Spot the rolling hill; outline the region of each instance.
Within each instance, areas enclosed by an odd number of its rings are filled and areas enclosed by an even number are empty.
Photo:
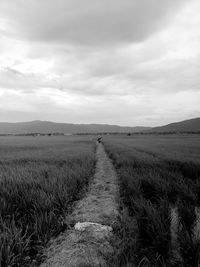
[[[200,130],[200,118],[193,118],[195,119],[184,120],[184,121],[172,123],[164,126],[151,128],[148,132],[199,132]]]
[[[43,121],[35,120],[37,121],[12,123],[0,122],[0,134],[16,134],[39,133],[57,133],[55,132],[62,133],[70,134],[79,133],[94,133],[111,132],[109,133],[116,132],[140,132],[149,129],[149,127],[126,127],[114,125],[100,124],[74,124],[62,123],[58,123],[47,121]]]

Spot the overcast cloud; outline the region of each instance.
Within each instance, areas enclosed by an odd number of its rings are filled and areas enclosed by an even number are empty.
[[[200,116],[199,104],[200,100],[200,4],[199,0],[147,0],[37,0],[0,0],[0,121],[25,121],[37,119],[77,123],[105,123],[125,125],[160,125],[171,122]]]

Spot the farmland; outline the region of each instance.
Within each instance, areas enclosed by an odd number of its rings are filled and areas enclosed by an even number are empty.
[[[119,177],[121,201],[121,216],[119,221],[115,228],[115,232],[118,237],[115,241],[115,251],[112,262],[116,266],[198,266],[200,247],[200,236],[198,218],[199,218],[200,196],[200,140],[199,135],[171,135],[147,136],[140,135],[131,137],[123,136],[109,136],[105,138],[104,143],[106,150],[113,161]]]
[[[104,146],[116,169],[119,180],[119,194],[111,195],[111,199],[116,199],[116,206],[120,206],[120,216],[112,225],[114,234],[111,242],[114,249],[113,257],[109,257],[107,266],[186,266],[198,266],[200,251],[200,142],[199,135],[136,135],[130,136],[120,135],[103,137]],[[0,138],[0,266],[31,266],[44,260],[42,252],[51,238],[55,237],[70,227],[66,218],[69,218],[77,199],[87,203],[83,197],[89,181],[95,171],[95,143],[92,136],[58,136],[16,137],[12,136]],[[108,183],[111,183],[106,161],[110,161],[106,155],[99,158],[100,173],[99,182],[107,178],[106,186],[99,186],[96,195],[88,199],[98,198],[91,206],[87,205],[88,210],[84,216],[90,215],[90,222],[99,217],[99,210],[103,215],[106,210],[99,209],[104,202],[98,204],[101,199],[100,195],[108,191]],[[91,213],[94,205],[96,210],[96,215]],[[106,222],[110,218],[107,213]],[[110,192],[114,192],[112,188]]]
[[[32,258],[36,258],[40,261],[40,254],[43,248],[51,238],[57,235],[68,227],[64,219],[66,215],[70,213],[74,202],[80,198],[89,181],[94,171],[95,157],[94,155],[95,147],[94,143],[90,137],[67,137],[63,136],[59,137],[10,137],[0,137],[0,239],[0,266],[30,266]]]

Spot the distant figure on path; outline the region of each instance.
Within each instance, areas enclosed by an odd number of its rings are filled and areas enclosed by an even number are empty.
[[[102,139],[102,137],[100,136],[98,136],[97,141],[99,143],[101,143]]]

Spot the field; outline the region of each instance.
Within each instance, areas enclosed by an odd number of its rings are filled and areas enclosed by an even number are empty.
[[[0,266],[30,266],[32,258],[39,260],[42,249],[52,237],[57,235],[68,227],[67,222],[63,220],[70,212],[74,202],[80,198],[82,193],[94,171],[95,157],[94,155],[95,147],[94,143],[90,137],[0,137],[0,241]]]
[[[199,211],[200,203],[200,139],[199,135],[168,135],[149,136],[138,135],[134,136],[109,136],[104,139],[104,145],[116,168],[120,181],[121,209],[122,214],[118,222],[115,227],[115,232],[118,237],[114,242],[115,250],[115,254],[112,260],[115,266],[198,266],[200,247],[200,229],[199,221],[200,215]]]
[[[113,225],[114,233],[113,244],[114,250],[113,257],[108,258],[108,266],[122,267],[141,266],[198,266],[200,254],[200,135],[138,135],[128,136],[122,135],[116,136],[108,135],[103,138],[104,146],[116,169],[119,178],[120,196],[117,200],[120,206],[120,213],[119,220]],[[95,142],[91,136],[29,137],[11,137],[0,137],[0,266],[32,266],[33,261],[39,264],[42,259],[42,250],[51,238],[68,229],[72,225],[65,218],[69,218],[75,202],[83,197],[87,185],[95,170]],[[105,176],[109,176],[105,168]]]

